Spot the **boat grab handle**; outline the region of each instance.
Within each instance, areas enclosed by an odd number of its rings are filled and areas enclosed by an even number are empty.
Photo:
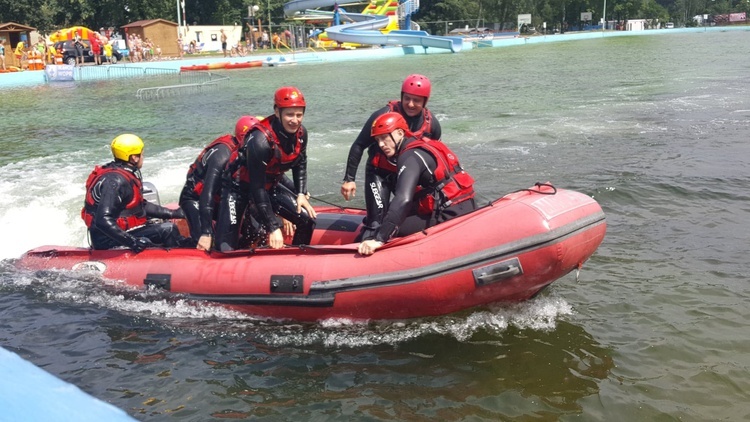
[[[473,270],[473,274],[476,286],[482,286],[490,284],[519,275],[523,274],[523,270],[517,257],[501,262],[478,268]]]

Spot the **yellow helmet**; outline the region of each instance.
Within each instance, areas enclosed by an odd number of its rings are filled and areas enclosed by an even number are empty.
[[[142,153],[144,147],[144,143],[138,136],[131,134],[123,134],[118,136],[112,141],[111,148],[114,158],[124,161],[129,161],[131,155],[138,155]]]

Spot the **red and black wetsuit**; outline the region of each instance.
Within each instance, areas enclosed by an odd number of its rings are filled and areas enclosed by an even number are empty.
[[[395,236],[404,236],[423,230],[436,224],[465,214],[475,209],[473,182],[471,176],[462,169],[456,157],[444,143],[420,139],[406,138],[400,147],[397,159],[398,174],[394,195],[387,212],[373,238],[384,243]]]
[[[179,201],[180,207],[184,210],[190,229],[191,237],[197,242],[202,235],[214,235],[213,222],[216,218],[221,193],[222,175],[232,154],[238,150],[240,142],[233,135],[227,134],[216,139],[206,146],[188,170],[187,179],[180,196]]]
[[[277,219],[276,214],[290,221],[297,226],[293,244],[309,244],[314,228],[314,222],[304,210],[299,215],[296,211],[296,195],[307,192],[307,158],[306,151],[308,140],[307,130],[302,125],[297,132],[290,134],[285,131],[281,122],[273,114],[251,128],[242,146],[230,161],[225,172],[225,187],[222,192],[221,204],[216,231],[216,247],[220,250],[236,250],[242,217],[248,202],[252,202],[259,222],[269,234],[281,227],[281,222]],[[293,192],[283,186],[284,172],[292,169]]]
[[[109,249],[120,246],[138,249],[137,238],[146,237],[153,243],[170,247],[178,246],[182,240],[174,223],[147,224],[147,218],[180,218],[184,216],[181,210],[172,210],[150,203],[144,199],[142,192],[141,172],[135,167],[122,161],[114,161],[102,167],[97,166],[88,178],[86,184],[86,196],[81,215],[89,230],[91,245],[94,249]]]
[[[344,179],[345,182],[355,180],[358,167],[364,151],[368,150],[368,160],[365,170],[365,184],[364,188],[367,213],[364,223],[363,233],[360,234],[360,238],[370,238],[380,224],[388,206],[395,179],[395,167],[387,162],[376,141],[370,134],[373,123],[377,117],[392,111],[399,112],[404,118],[415,137],[425,137],[430,139],[439,140],[441,136],[441,128],[438,121],[429,109],[425,108],[419,115],[411,117],[404,112],[400,101],[394,100],[372,114],[366,122],[349,151]]]

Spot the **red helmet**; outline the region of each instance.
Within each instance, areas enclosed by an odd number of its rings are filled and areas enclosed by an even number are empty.
[[[392,132],[397,129],[402,129],[405,133],[409,132],[406,121],[400,113],[392,112],[388,112],[376,118],[371,129],[371,136],[374,137],[380,135],[393,133]]]
[[[238,119],[235,126],[235,132],[234,130],[235,138],[239,141],[243,141],[245,136],[252,126],[260,122],[256,117],[246,115]]]
[[[296,107],[306,107],[306,102],[304,96],[298,88],[290,86],[278,88],[274,96],[274,105],[279,108]]]
[[[412,95],[424,97],[426,101],[430,97],[431,87],[431,82],[426,76],[418,74],[413,74],[408,76],[407,76],[402,85],[402,94],[405,93]]]

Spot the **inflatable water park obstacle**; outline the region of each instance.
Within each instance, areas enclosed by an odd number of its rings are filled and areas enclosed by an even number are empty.
[[[179,71],[199,71],[220,70],[224,70],[245,69],[263,66],[263,60],[252,60],[254,61],[238,62],[223,62],[204,64],[199,64],[187,66],[181,66]]]
[[[370,256],[359,256],[355,241],[366,211],[352,208],[318,207],[314,234],[309,245],[270,249],[264,248],[208,253],[194,249],[148,249],[136,254],[127,249],[99,250],[62,246],[41,246],[25,253],[15,264],[19,269],[78,271],[97,274],[104,279],[119,280],[127,287],[141,289],[159,289],[195,300],[206,301],[254,316],[283,320],[312,321],[336,318],[359,320],[404,319],[442,315],[496,302],[515,302],[529,299],[556,280],[572,271],[578,271],[600,245],[606,233],[605,216],[599,204],[589,196],[573,191],[556,188],[548,184],[537,184],[533,187],[506,195],[470,213],[411,235],[394,239]]]

